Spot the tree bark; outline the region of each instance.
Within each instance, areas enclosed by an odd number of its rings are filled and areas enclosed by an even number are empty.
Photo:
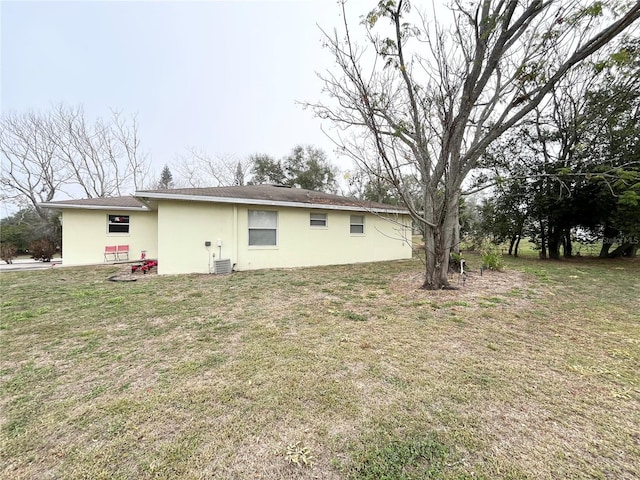
[[[510,239],[510,243],[508,251],[508,255],[511,256],[513,255],[513,252],[515,244],[517,239],[517,235],[513,235]]]
[[[603,231],[603,241],[601,249],[599,255],[600,258],[609,258],[609,251],[612,246],[614,242],[614,238],[619,234],[619,231],[607,225]]]
[[[453,233],[453,245],[452,250],[459,255],[460,251],[460,241],[461,243],[460,234],[460,229],[461,229],[459,217],[459,208],[456,212],[456,217],[454,222]]]
[[[606,254],[606,258],[631,257],[636,257],[639,245],[638,243],[633,241],[625,241],[620,245],[612,252]],[[609,248],[612,244],[607,244]]]
[[[546,259],[547,257],[547,238],[546,236],[544,224],[542,220],[539,220],[540,228],[540,238],[541,236],[540,243],[541,244],[540,257],[542,259]]]
[[[556,260],[560,260],[560,246],[562,242],[562,234],[556,226],[552,225],[551,221],[548,221],[548,231],[547,235],[548,241],[548,254],[550,259]]]
[[[563,238],[563,254],[565,258],[571,258],[572,256],[572,247],[571,234],[570,229],[566,229],[564,233]]]
[[[630,253],[633,246],[633,244],[627,243],[623,243],[623,244],[619,246],[612,252],[608,253],[607,257],[610,258],[616,258],[624,256],[630,256],[629,253]]]
[[[425,214],[428,219],[435,220],[425,225],[425,245],[426,263],[425,281],[422,288],[429,290],[437,290],[450,287],[448,279],[449,259],[451,250],[453,246],[453,234],[455,224],[458,220],[457,210],[459,205],[460,191],[449,196],[445,196],[444,201],[440,203],[438,192],[432,192],[425,195]]]
[[[559,260],[560,258],[560,240],[555,236],[549,238],[549,250],[548,254],[549,258],[555,260]]]
[[[608,243],[603,241],[603,243],[599,254],[599,258],[608,258],[609,256],[609,251],[611,247],[613,244],[612,243]]]

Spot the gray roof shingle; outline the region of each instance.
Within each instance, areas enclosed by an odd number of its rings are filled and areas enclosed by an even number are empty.
[[[144,210],[148,208],[139,200],[132,196],[119,196],[117,197],[104,197],[83,199],[79,199],[56,201],[41,203],[42,206],[50,208],[103,208],[107,209],[111,208],[115,209],[120,208]]]
[[[302,205],[320,205],[344,207],[354,207],[359,209],[406,211],[403,207],[376,202],[367,201],[321,192],[292,187],[288,187],[273,185],[250,185],[248,186],[214,187],[202,188],[182,188],[166,190],[145,190],[136,192],[136,196],[142,198],[149,195],[153,198],[174,198],[178,196],[183,200],[194,196],[194,200],[205,197],[210,198],[213,202],[217,198],[229,200],[234,199],[243,200],[243,203],[251,203],[247,201],[256,200],[261,202],[294,203]]]
[[[126,209],[133,210],[147,210],[148,208],[141,199],[170,199],[204,201],[232,203],[237,199],[238,203],[251,204],[252,200],[262,205],[268,202],[280,204],[334,208],[362,210],[406,212],[403,207],[376,202],[367,201],[321,192],[297,188],[284,187],[275,185],[252,185],[248,186],[213,187],[203,188],[180,188],[164,190],[145,190],[137,191],[135,196],[126,196],[54,201],[40,204],[48,208]]]

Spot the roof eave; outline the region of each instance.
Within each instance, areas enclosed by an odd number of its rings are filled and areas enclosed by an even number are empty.
[[[128,206],[106,205],[95,205],[73,204],[61,204],[53,202],[45,202],[37,204],[43,208],[59,209],[73,209],[96,210],[105,210],[132,211],[139,211],[144,212],[151,211],[151,209],[145,206],[134,207]]]
[[[388,208],[383,208],[377,207],[337,205],[320,203],[308,203],[288,201],[283,201],[241,198],[209,196],[203,195],[174,194],[140,191],[142,192],[136,192],[134,196],[144,202],[144,199],[156,199],[205,202],[216,203],[251,205],[316,209],[367,212],[394,214],[410,214],[407,210],[392,207]]]

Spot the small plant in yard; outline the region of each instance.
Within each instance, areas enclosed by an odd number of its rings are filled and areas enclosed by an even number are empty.
[[[455,252],[451,252],[450,255],[449,263],[449,267],[450,271],[459,272],[460,272],[460,268],[461,262],[463,258],[461,254]]]
[[[390,479],[403,479],[410,480],[443,478],[448,467],[446,462],[451,453],[450,448],[444,444],[434,435],[421,439],[413,439],[395,440],[383,445],[370,445],[356,457],[356,461],[352,468],[350,478],[355,479],[365,479],[375,480],[383,478]]]
[[[366,321],[369,319],[365,316],[351,311],[346,311],[342,313],[347,319],[355,321]]]
[[[296,442],[296,443],[288,445],[286,449],[285,456],[289,462],[297,465],[298,466],[310,466],[312,463],[313,456],[311,455],[311,451],[309,447],[304,446],[301,442]]]
[[[498,251],[496,246],[492,245],[490,246],[484,246],[481,252],[482,258],[482,264],[485,269],[500,271],[503,267],[502,254]]]

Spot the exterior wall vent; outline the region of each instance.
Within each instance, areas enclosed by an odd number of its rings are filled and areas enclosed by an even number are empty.
[[[214,260],[214,273],[217,274],[230,274],[232,270],[231,261],[230,259],[221,259],[217,260]]]

